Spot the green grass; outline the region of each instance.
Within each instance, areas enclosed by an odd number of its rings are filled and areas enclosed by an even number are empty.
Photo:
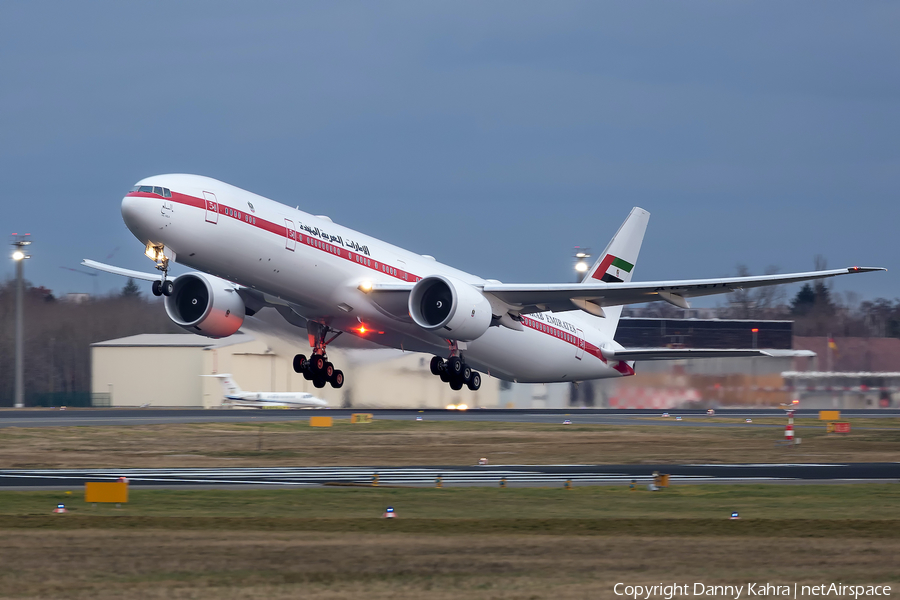
[[[704,416],[687,422],[654,423],[643,419],[627,425],[583,424],[573,412],[573,424],[551,423],[515,423],[424,421],[377,421],[367,424],[354,424],[338,419],[331,428],[311,428],[306,420],[273,423],[150,425],[118,427],[67,427],[0,430],[0,468],[168,467],[377,465],[381,466],[474,464],[479,457],[488,457],[492,464],[618,464],[792,462],[877,462],[897,460],[900,438],[897,419],[851,420],[852,433],[826,435],[824,423],[813,419],[797,420],[797,435],[804,443],[790,450],[774,443],[783,438],[780,418],[775,427],[762,422],[736,423],[727,427],[702,427],[712,421]]]
[[[900,486],[887,484],[852,485],[737,485],[677,486],[661,492],[605,487],[582,487],[571,490],[538,488],[376,489],[371,488],[272,490],[132,490],[129,503],[118,507],[109,504],[87,505],[80,494],[57,492],[0,492],[0,529],[114,529],[313,531],[336,533],[459,535],[515,534],[565,535],[815,537],[893,538],[900,534]],[[394,506],[398,518],[390,522],[379,517],[386,506]],[[53,516],[50,510],[62,501],[71,513]],[[728,518],[733,510],[742,514],[739,523]]]
[[[718,519],[738,510],[743,519],[791,520],[798,519],[836,520],[847,519],[892,520],[900,516],[900,484],[797,485],[676,485],[660,492],[630,491],[626,487],[586,486],[567,491],[561,488],[323,488],[280,490],[130,490],[130,502],[118,508],[110,504],[87,505],[79,488],[68,494],[58,491],[0,491],[0,515],[13,516],[48,515],[59,502],[65,503],[73,515],[97,516],[360,519],[378,518],[386,506],[394,506],[401,517],[411,519]]]

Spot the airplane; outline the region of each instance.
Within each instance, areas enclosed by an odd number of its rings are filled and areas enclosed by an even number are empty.
[[[328,216],[307,213],[211,178],[186,173],[153,176],[140,181],[122,198],[121,213],[126,226],[144,246],[158,273],[130,270],[85,259],[83,266],[152,282],[152,294],[163,297],[167,316],[187,331],[217,339],[237,333],[246,318],[267,307],[276,310],[289,324],[306,329],[312,354],[295,354],[292,367],[317,387],[344,385],[344,374],[328,360],[327,346],[345,332],[387,347],[432,354],[431,372],[455,390],[480,388],[482,372],[507,381],[530,383],[568,382],[634,375],[635,361],[742,356],[774,356],[778,351],[754,349],[625,348],[613,339],[623,305],[661,300],[689,309],[689,299],[743,289],[885,270],[879,267],[856,267],[776,275],[640,282],[631,281],[650,215],[635,206],[580,283],[512,284],[482,278],[334,223]],[[195,270],[170,279],[167,272],[173,262]]]
[[[244,392],[237,384],[230,373],[203,375],[218,378],[223,386],[224,398],[228,405],[237,408],[307,408],[328,406],[327,402],[308,393],[296,392]]]

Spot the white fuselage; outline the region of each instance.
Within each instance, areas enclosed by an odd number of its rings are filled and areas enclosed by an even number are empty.
[[[262,407],[268,406],[287,407],[323,407],[327,406],[327,402],[312,395],[307,393],[273,392],[238,392],[224,395],[226,400],[235,403],[245,403]]]
[[[163,186],[171,191],[171,197],[132,191],[122,200],[122,214],[127,226],[141,242],[163,244],[179,264],[237,283],[294,304],[305,318],[325,322],[333,329],[349,332],[384,346],[448,356],[448,340],[411,322],[404,308],[380,306],[359,288],[362,282],[414,282],[431,275],[445,275],[479,287],[485,280],[331,222],[328,218],[318,217],[210,178],[191,175],[161,175],[142,180],[139,185]],[[464,353],[467,364],[499,378],[524,382],[576,381],[633,374],[631,363],[604,360],[600,348],[622,348],[596,326],[598,318],[577,311],[534,313],[523,317],[524,330],[518,331],[500,326],[490,327],[485,334],[468,343]]]

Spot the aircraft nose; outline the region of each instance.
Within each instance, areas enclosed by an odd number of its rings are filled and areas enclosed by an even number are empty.
[[[125,196],[122,201],[121,206],[121,211],[123,219],[127,227],[137,238],[146,243],[148,236],[147,230],[149,225],[147,207],[148,199],[134,196]]]

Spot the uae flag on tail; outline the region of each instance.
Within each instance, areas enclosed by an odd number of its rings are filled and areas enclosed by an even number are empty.
[[[592,276],[594,279],[598,279],[604,282],[622,282],[625,273],[631,273],[634,265],[624,260],[607,253]]]

